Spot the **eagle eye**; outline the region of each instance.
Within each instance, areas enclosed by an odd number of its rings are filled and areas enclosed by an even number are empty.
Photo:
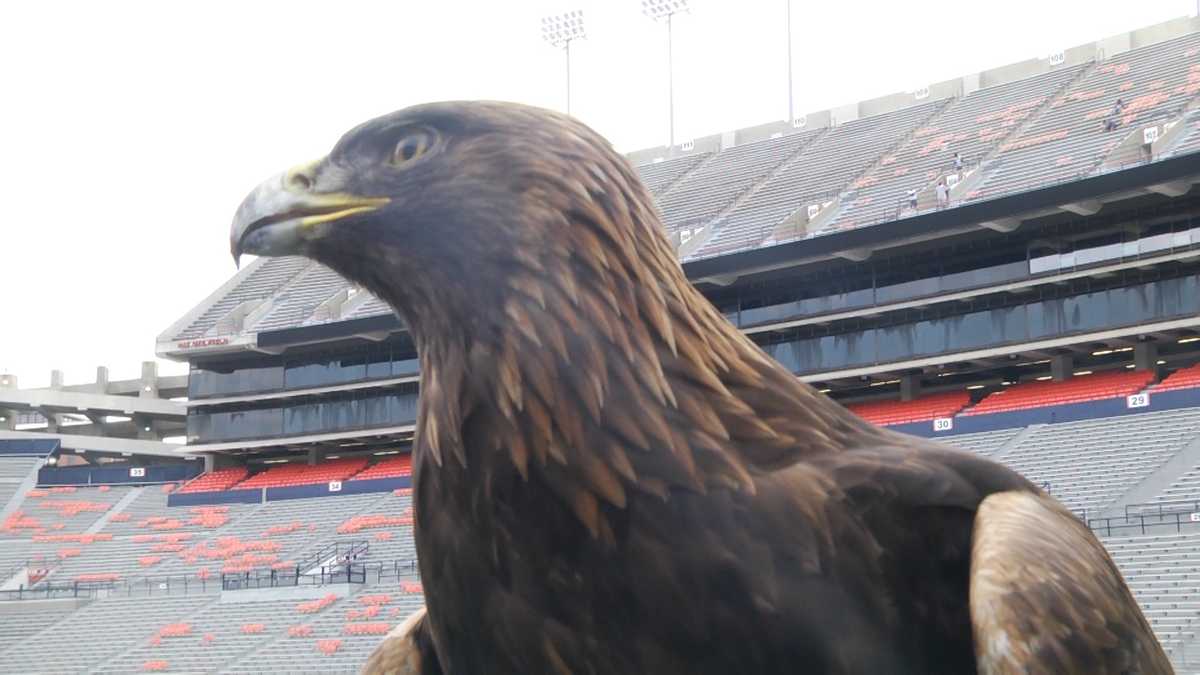
[[[409,132],[397,142],[392,157],[392,165],[402,165],[420,157],[432,148],[436,139],[432,132],[424,129]]]

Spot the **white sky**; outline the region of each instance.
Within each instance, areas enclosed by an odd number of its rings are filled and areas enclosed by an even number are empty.
[[[149,2],[39,2],[0,3],[0,298],[0,371],[17,374],[22,387],[46,385],[52,368],[64,369],[68,383],[91,381],[96,365],[108,365],[114,378],[136,377],[142,360],[153,358],[155,336],[234,273],[227,242],[229,218],[245,193],[265,176],[328,151],[341,133],[370,117],[416,103],[449,98],[492,98],[563,107],[563,57],[540,40],[539,21],[546,14],[584,8],[589,38],[572,46],[573,112],[628,151],[667,142],[665,27],[642,17],[638,0],[387,2]],[[803,114],[1005,64],[1195,12],[1197,0],[1008,0],[1004,2],[795,2],[793,21],[796,112]],[[785,0],[692,0],[693,12],[675,21],[676,140],[786,118]],[[182,365],[163,363],[163,372],[183,372]]]

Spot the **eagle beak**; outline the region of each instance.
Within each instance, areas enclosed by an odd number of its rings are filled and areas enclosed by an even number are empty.
[[[364,197],[336,190],[321,182],[331,182],[333,171],[318,171],[319,161],[291,169],[260,184],[242,202],[234,217],[231,229],[231,252],[237,265],[243,253],[268,256],[303,254],[309,242],[321,238],[327,230],[323,225],[354,215],[375,211],[391,201],[385,197]]]

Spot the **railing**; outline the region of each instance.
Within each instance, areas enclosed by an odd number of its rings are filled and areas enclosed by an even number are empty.
[[[388,562],[381,561],[367,562],[362,564],[366,573],[374,576],[374,582],[379,583],[386,581],[398,581],[402,579],[410,579],[419,573],[418,565],[415,559],[408,560],[396,560]]]
[[[1122,535],[1149,534],[1165,530],[1169,532],[1182,532],[1185,527],[1192,528],[1200,526],[1200,522],[1192,521],[1190,513],[1175,512],[1156,515],[1142,515],[1138,514],[1114,517],[1091,518],[1086,521],[1089,528],[1099,535],[1105,536]]]
[[[350,563],[331,566],[321,566],[318,571],[301,574],[297,567],[290,570],[261,570],[239,573],[222,573],[221,578],[221,589],[227,591],[244,590],[262,588],[305,586],[320,586],[338,583],[365,584],[367,575],[364,563]]]
[[[353,541],[336,541],[328,544],[301,560],[296,566],[300,570],[306,570],[315,568],[332,559],[343,560],[347,562],[352,562],[366,555],[369,551],[369,543],[365,540],[357,540]]]
[[[14,590],[0,591],[0,601],[9,600],[47,599],[60,598],[93,598],[117,595],[129,596],[140,595],[163,595],[204,593],[216,591],[220,587],[215,579],[204,579],[191,575],[177,575],[173,576],[148,576],[133,580],[92,582],[44,583],[31,588],[22,587]]]
[[[1125,514],[1127,518],[1138,516],[1163,516],[1173,514],[1185,514],[1200,513],[1200,500],[1175,500],[1149,503],[1130,504],[1125,507]]]
[[[195,574],[150,576],[129,580],[98,582],[41,583],[32,588],[23,587],[12,590],[0,591],[0,602],[37,599],[92,598],[127,596],[181,595],[253,588],[315,586],[341,583],[383,583],[410,580],[419,573],[416,559],[354,562],[321,567],[312,573],[302,573],[298,567],[281,570],[262,570],[244,573],[223,573],[220,578],[198,578]]]

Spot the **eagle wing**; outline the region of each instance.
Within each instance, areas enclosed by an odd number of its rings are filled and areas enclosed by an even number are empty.
[[[362,675],[442,675],[442,671],[430,636],[426,619],[426,609],[422,607],[389,633],[372,654],[361,670]]]
[[[970,586],[970,608],[979,673],[986,675],[1086,673],[1096,675],[1173,673],[1173,668],[1110,557],[1084,524],[1051,498],[1030,492],[1009,491],[991,494],[982,503],[976,515],[973,535]]]

